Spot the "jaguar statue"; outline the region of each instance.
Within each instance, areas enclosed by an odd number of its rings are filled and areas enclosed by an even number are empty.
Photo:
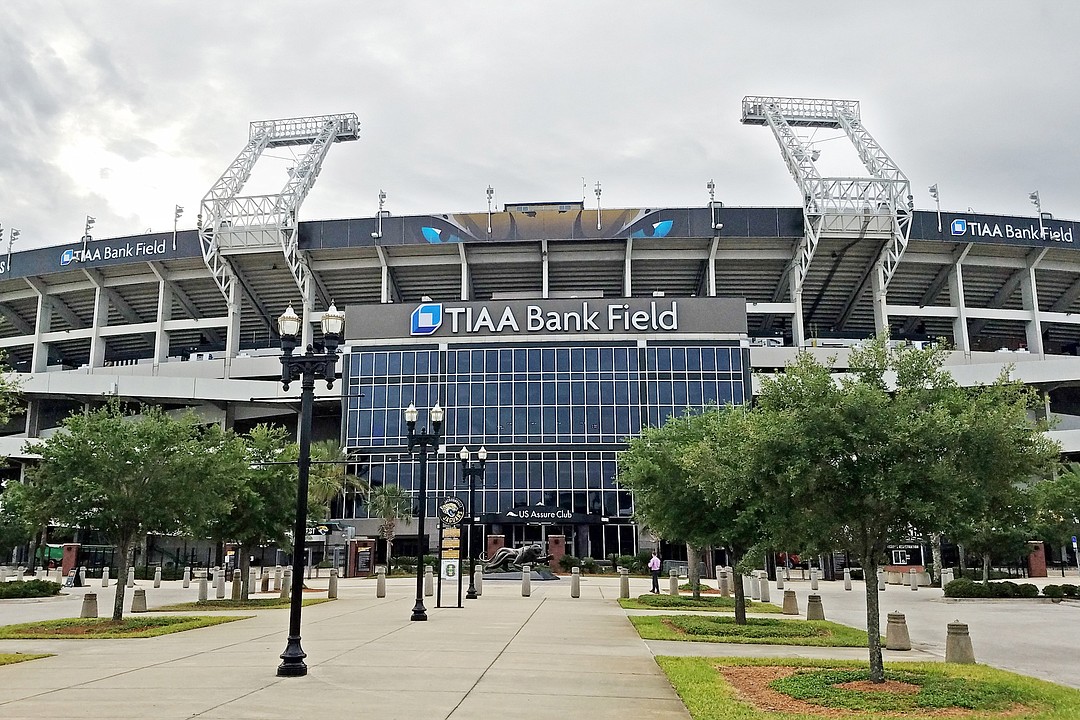
[[[518,548],[502,547],[489,559],[482,554],[479,558],[485,563],[483,572],[508,572],[512,570],[520,570],[522,566],[527,564],[532,565],[550,562],[552,556],[544,554],[541,544],[535,543]]]

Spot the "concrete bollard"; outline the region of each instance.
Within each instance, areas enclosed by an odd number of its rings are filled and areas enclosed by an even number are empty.
[[[817,594],[810,594],[808,598],[806,620],[825,620],[825,617],[821,600],[821,596]]]
[[[215,575],[215,594],[217,599],[225,599],[225,568],[220,568]]]
[[[784,590],[785,588],[784,569],[780,568],[777,568],[776,573],[776,590]]]
[[[259,585],[259,591],[263,593],[269,592],[270,582],[270,574],[268,571],[264,570],[261,574]]]
[[[764,603],[771,602],[768,577],[765,571],[760,571],[759,584],[759,591],[760,601]]]
[[[80,618],[97,618],[98,614],[97,597],[96,593],[88,592],[83,595]]]
[[[752,601],[760,601],[760,581],[756,570],[751,575],[745,577],[749,580],[750,592],[749,596]]]
[[[880,569],[877,572],[877,576],[878,590],[883,592],[886,588],[885,577],[885,572]]]
[[[674,569],[669,571],[669,583],[668,594],[671,596],[679,596],[679,584],[678,571]]]
[[[531,565],[526,564],[522,566],[521,585],[521,593],[522,597],[531,597]]]
[[[338,599],[338,572],[336,568],[331,568],[328,589],[328,599]]]
[[[909,568],[909,583],[911,591],[918,591],[918,575],[915,568]]]
[[[483,567],[478,567],[474,569],[473,576],[474,585],[477,597],[482,596],[483,592]]]
[[[190,566],[185,566],[183,571],[182,580],[182,588],[186,589],[190,587],[191,577],[191,570]]]
[[[291,590],[292,580],[292,568],[286,567],[283,572],[282,581],[279,588],[279,599],[289,599]]]
[[[133,588],[135,584],[135,570],[133,566],[128,568],[126,586],[128,588]]]
[[[208,584],[207,571],[203,570],[196,573],[198,584],[198,602],[204,602],[208,600]]]
[[[819,582],[818,569],[810,569],[810,589],[816,592],[819,588]]]
[[[782,614],[791,615],[800,615],[796,595],[794,590],[785,590],[784,593],[782,609]]]
[[[430,566],[425,566],[424,573],[424,595],[429,597],[434,595],[434,579],[433,568]]]
[[[101,586],[106,589],[109,585],[110,573],[110,569],[108,566],[104,566],[102,573],[102,579]]]
[[[948,624],[945,657],[945,663],[971,664],[975,663],[975,658],[967,624],[961,623],[958,620]]]
[[[573,567],[571,571],[571,578],[570,593],[572,598],[580,598],[580,580],[581,576],[579,567]]]
[[[162,569],[160,565],[155,567],[155,571],[154,575],[153,586],[155,588],[160,588],[162,580]]]
[[[231,586],[231,599],[234,601],[239,601],[242,597],[242,575],[241,570],[233,570]]]
[[[717,589],[719,590],[719,584],[721,576],[723,569],[719,564],[714,567],[714,576],[717,581],[718,587]]]
[[[888,650],[907,651],[912,649],[909,632],[906,623],[905,615],[901,613],[892,612],[887,615],[886,642],[884,648]]]
[[[141,588],[137,588],[134,592],[131,608],[131,613],[143,613],[147,612],[147,606],[146,602],[145,589]]]
[[[376,577],[376,594],[377,598],[386,598],[386,569],[380,566],[377,570]]]
[[[954,580],[954,572],[952,568],[943,568],[941,571],[941,576],[940,581],[942,589],[947,585]]]
[[[851,572],[850,568],[844,568],[844,591],[852,591],[852,585]]]
[[[743,594],[744,598],[752,598],[753,590],[753,584],[750,577],[744,575],[734,576],[735,582],[741,582],[743,587]]]
[[[725,569],[721,569],[718,583],[720,592],[722,597],[730,597],[731,593],[730,582],[730,578],[728,573]]]
[[[20,582],[24,581],[25,567],[21,566],[17,568],[16,575],[16,581]]]
[[[34,573],[34,577],[43,578],[47,579],[49,575],[48,570],[41,566],[37,566]]]
[[[257,585],[258,580],[255,567],[249,567],[249,581],[248,585],[250,589],[250,592],[255,592],[255,590],[258,586]]]
[[[622,599],[628,599],[630,596],[630,590],[628,573],[626,569],[620,567],[619,571],[620,579],[620,593],[619,597]]]
[[[275,566],[274,577],[274,581],[273,592],[280,592],[281,588],[282,580],[282,567],[279,565]]]
[[[82,586],[86,587],[86,574],[87,570],[85,566],[80,566],[78,569],[79,579]]]

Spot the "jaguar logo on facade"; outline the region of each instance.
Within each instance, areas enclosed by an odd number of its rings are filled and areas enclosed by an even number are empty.
[[[433,334],[438,330],[442,323],[442,303],[426,303],[417,307],[413,312],[411,316],[411,321],[410,334],[414,336],[424,336]]]

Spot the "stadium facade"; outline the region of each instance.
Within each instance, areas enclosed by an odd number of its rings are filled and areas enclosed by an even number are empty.
[[[317,396],[316,438],[339,438],[367,481],[418,488],[416,464],[406,454],[402,408],[413,402],[422,412],[437,402],[447,409],[444,445],[428,476],[429,518],[440,496],[461,492],[458,449],[488,449],[487,481],[477,494],[486,529],[518,544],[558,532],[576,556],[631,552],[648,541],[632,520],[633,499],[614,482],[615,462],[625,438],[687,407],[750,401],[756,373],[782,368],[801,349],[846,363],[846,348],[877,332],[916,342],[942,338],[954,347],[947,364],[964,385],[992,381],[1003,369],[1044,391],[1047,411],[1060,419],[1054,434],[1068,453],[1080,451],[1080,226],[1042,214],[1031,217],[913,210],[906,176],[898,175],[858,122],[858,107],[846,102],[747,98],[743,120],[772,127],[804,200],[802,207],[726,207],[712,198],[702,207],[605,209],[579,201],[510,204],[484,212],[296,222],[295,210],[310,186],[285,188],[292,207],[237,195],[259,151],[275,144],[308,144],[320,154],[310,168],[300,162],[289,183],[313,176],[330,142],[355,138],[355,115],[253,124],[249,143],[204,200],[198,230],[98,239],[12,253],[0,265],[0,345],[20,375],[29,410],[0,439],[0,451],[18,462],[26,438],[47,436],[68,412],[106,396],[195,410],[208,420],[243,431],[264,420],[295,425],[299,390],[282,391],[275,319],[290,303],[303,308],[306,342],[318,342],[317,320],[332,302],[348,312],[341,383]],[[817,123],[844,129],[871,172],[866,178],[817,178],[808,147],[785,133]],[[373,536],[379,521],[365,517],[361,499],[348,494],[333,505],[334,520]],[[552,525],[517,523],[514,509],[530,506],[557,509]]]

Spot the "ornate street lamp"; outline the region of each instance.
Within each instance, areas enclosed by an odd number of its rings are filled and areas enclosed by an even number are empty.
[[[277,676],[303,676],[307,674],[306,653],[302,650],[300,632],[304,566],[303,553],[307,523],[307,504],[313,399],[316,379],[325,379],[328,389],[332,387],[337,372],[338,348],[343,340],[345,317],[332,303],[322,317],[323,345],[317,349],[309,345],[303,355],[293,356],[293,350],[297,347],[301,329],[301,320],[290,305],[278,319],[278,325],[282,350],[282,372],[281,379],[284,390],[288,391],[291,381],[302,380],[300,427],[298,433],[299,450],[297,499],[294,532],[289,634],[286,650],[280,655],[282,661],[277,670]]]
[[[418,412],[414,404],[410,403],[404,414],[407,426],[408,451],[410,455],[419,449],[418,538],[416,592],[416,600],[410,620],[415,621],[424,621],[428,619],[423,601],[424,561],[425,548],[423,542],[425,527],[427,475],[426,471],[428,454],[433,448],[437,450],[442,428],[444,412],[438,403],[430,409],[431,432],[424,429],[416,431]]]
[[[472,546],[472,542],[476,520],[475,501],[475,489],[477,480],[483,484],[486,466],[487,452],[483,445],[477,452],[478,463],[470,463],[470,453],[466,447],[462,447],[459,456],[461,462],[463,479],[469,483],[469,517],[467,543],[466,549],[469,560],[469,585],[466,595],[466,599],[477,599],[477,593],[474,581],[475,567],[475,558]]]

